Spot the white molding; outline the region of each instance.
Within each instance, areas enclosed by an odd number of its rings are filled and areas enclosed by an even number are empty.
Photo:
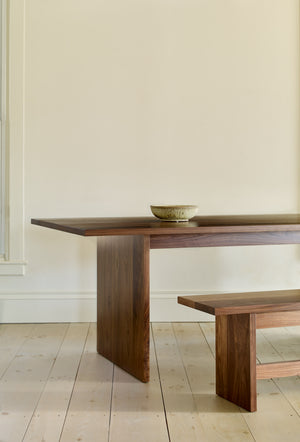
[[[24,270],[26,263],[27,262],[21,261],[22,262],[10,261],[0,261],[0,276],[15,276],[15,275],[19,276],[24,275]]]
[[[197,310],[178,304],[177,299],[178,296],[193,295],[218,294],[216,293],[223,293],[219,291],[191,290],[179,291],[152,291],[150,297],[151,301],[150,306],[150,320],[153,322],[199,322],[197,321],[206,322],[211,322],[215,320],[213,316]]]
[[[58,300],[84,300],[88,299],[89,300],[96,300],[96,293],[91,291],[85,292],[80,292],[58,291],[52,292],[48,291],[42,292],[27,292],[9,291],[11,292],[5,291],[7,292],[0,292],[0,301],[3,300],[53,300],[57,301]]]
[[[173,299],[177,297],[177,296],[194,295],[218,294],[225,293],[224,291],[209,290],[164,290],[158,291],[151,291],[151,299],[156,299],[154,298],[161,299]]]
[[[0,292],[0,323],[61,322],[91,322],[96,321],[96,293],[91,291],[87,292]],[[206,321],[214,321],[214,317],[205,313],[188,308],[177,303],[177,296],[192,294],[205,294],[205,291],[156,291],[151,293],[150,312],[150,320],[153,322],[183,322]]]
[[[0,262],[0,275],[23,275],[25,267],[24,254],[24,197],[23,193],[24,185],[24,175],[23,171],[24,165],[23,157],[24,153],[24,55],[25,33],[25,0],[14,0],[9,3],[7,22],[8,38],[7,95],[6,140],[7,145],[6,154],[7,179],[6,180],[6,208],[5,212],[6,220],[6,239],[4,261]]]
[[[96,295],[92,293],[85,293],[51,292],[37,293],[8,292],[6,293],[0,293],[0,323],[32,323],[55,322],[92,322],[96,321]]]
[[[6,232],[5,228],[6,224],[6,218],[5,214],[6,210],[6,121],[7,99],[7,93],[6,89],[7,83],[7,0],[1,0],[1,69],[1,100],[0,104],[1,108],[0,138],[0,171],[1,175],[0,178],[1,182],[0,187],[0,199],[1,197],[0,206],[1,204],[0,213],[1,213],[0,220],[0,239],[1,245],[0,247],[2,255],[5,250]]]

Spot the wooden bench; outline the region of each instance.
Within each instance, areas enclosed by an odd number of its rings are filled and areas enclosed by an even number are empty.
[[[216,394],[240,406],[249,411],[257,411],[256,379],[292,376],[300,374],[300,361],[293,361],[263,364],[256,365],[256,329],[274,327],[281,327],[295,325],[300,325],[300,290],[287,290],[283,291],[254,292],[246,293],[232,293],[217,295],[180,296],[177,301],[183,305],[209,313],[216,316]]]

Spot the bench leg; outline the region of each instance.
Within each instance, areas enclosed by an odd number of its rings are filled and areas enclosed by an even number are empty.
[[[257,407],[256,382],[256,321],[255,314],[240,314],[238,315],[226,315],[216,316],[216,393],[222,397],[249,411],[256,411]]]

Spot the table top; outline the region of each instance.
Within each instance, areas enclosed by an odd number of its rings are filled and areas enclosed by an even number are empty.
[[[169,235],[227,233],[273,232],[277,232],[300,231],[300,214],[277,214],[273,215],[244,215],[212,216],[198,216],[193,218],[188,222],[169,222],[161,221],[153,217],[123,217],[101,218],[78,218],[32,219],[31,223],[37,225],[66,232],[84,236],[128,235]]]

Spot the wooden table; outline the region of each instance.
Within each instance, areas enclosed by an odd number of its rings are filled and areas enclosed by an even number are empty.
[[[300,244],[300,214],[291,215],[225,216],[195,217],[189,222],[179,223],[161,221],[152,217],[110,218],[33,219],[31,224],[34,224],[83,236],[98,236],[97,255],[97,351],[104,356],[143,382],[149,381],[149,249],[196,247],[296,244]]]

